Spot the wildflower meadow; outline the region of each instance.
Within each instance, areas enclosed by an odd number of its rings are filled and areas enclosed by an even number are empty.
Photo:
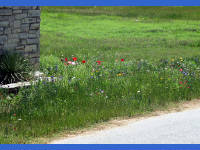
[[[93,7],[55,7],[55,9],[48,7],[42,7],[41,38],[41,47],[40,70],[46,76],[52,78],[51,82],[41,80],[35,84],[28,87],[21,88],[17,94],[8,94],[6,90],[0,90],[0,102],[1,106],[0,115],[0,143],[43,143],[39,139],[53,136],[53,134],[61,132],[73,131],[115,118],[122,117],[131,117],[156,110],[159,108],[164,108],[172,103],[175,104],[182,101],[196,99],[200,97],[200,56],[199,54],[200,42],[199,38],[200,34],[198,9],[190,7],[173,8],[169,7],[149,7],[148,9],[141,7],[134,8],[139,12],[145,9],[148,13],[140,14],[126,10],[122,7],[115,8],[111,7],[91,8]],[[191,12],[191,17],[188,17],[186,12]],[[158,17],[157,8],[161,13]],[[151,13],[152,16],[147,15]]]

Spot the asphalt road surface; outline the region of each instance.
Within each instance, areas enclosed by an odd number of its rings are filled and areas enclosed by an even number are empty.
[[[53,144],[200,144],[200,109],[193,109],[182,112],[179,112],[167,114],[160,116],[151,117],[143,120],[130,122],[128,124],[121,126],[94,132],[60,140],[56,140],[50,143]]]

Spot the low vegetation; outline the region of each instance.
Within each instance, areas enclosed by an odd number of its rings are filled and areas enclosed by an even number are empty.
[[[52,77],[52,82],[41,81],[34,85],[28,88],[22,88],[17,95],[7,95],[6,91],[0,90],[0,101],[2,108],[0,115],[0,143],[31,143],[32,140],[39,137],[49,136],[59,131],[70,131],[89,126],[93,124],[109,120],[116,117],[132,117],[137,114],[141,114],[145,112],[152,111],[160,107],[166,106],[171,102],[175,103],[180,101],[189,100],[200,97],[200,59],[199,46],[200,48],[199,34],[198,7],[148,7],[132,7],[136,10],[132,12],[131,7],[116,7],[76,7],[66,7],[58,8],[42,7],[41,40],[41,50],[40,69],[47,76]],[[175,17],[162,17],[168,16],[170,12],[176,14],[182,14]],[[158,12],[159,9],[160,14],[155,12],[153,16],[148,15],[153,11]],[[136,11],[140,12],[144,10],[142,16]],[[53,77],[60,79],[55,82]],[[130,15],[127,14],[129,9]],[[185,17],[188,15],[192,17]]]
[[[0,57],[0,84],[4,84],[15,83],[21,81],[26,81],[31,78],[30,71],[31,73],[32,69],[30,62],[29,63],[28,59],[27,59],[22,56],[18,54],[8,53],[6,53],[1,56]]]

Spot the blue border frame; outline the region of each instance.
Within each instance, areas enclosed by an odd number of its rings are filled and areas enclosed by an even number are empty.
[[[200,6],[200,0],[0,0],[0,6]],[[156,145],[146,144],[145,145],[139,144],[134,145],[128,144],[98,144],[100,145],[95,144],[91,145],[87,144],[81,145],[82,144],[73,145],[75,144],[63,145],[64,144],[59,145],[51,144],[53,145],[45,144],[25,144],[27,145],[21,144],[1,144],[0,146],[0,150],[53,150],[51,149],[58,150],[97,150],[95,149],[104,150],[134,150],[132,149],[139,150],[147,150],[145,149],[152,150],[195,150],[200,149],[200,145],[196,144],[190,145],[183,144],[185,145],[172,144],[174,145],[166,144],[160,144]]]
[[[200,6],[200,0],[0,0],[0,6],[38,6],[36,5],[43,6]]]
[[[200,145],[196,144],[190,144],[192,145],[186,144],[180,144],[182,145],[176,144],[9,144],[4,144],[0,145],[0,150],[198,150],[200,149]]]

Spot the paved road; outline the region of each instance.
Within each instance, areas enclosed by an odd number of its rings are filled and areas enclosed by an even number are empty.
[[[91,134],[81,135],[70,138],[68,138],[61,140],[53,141],[52,144],[177,144],[200,144],[200,109],[192,109],[194,110],[189,110],[182,112],[172,113],[160,116],[153,117],[146,119],[134,122],[130,122],[124,126],[116,127],[110,129],[106,129],[99,131],[92,132]]]

